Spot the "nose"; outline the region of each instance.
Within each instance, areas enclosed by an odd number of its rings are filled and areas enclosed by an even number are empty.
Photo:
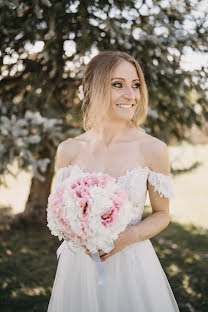
[[[131,100],[134,100],[135,98],[135,92],[131,85],[130,86],[126,86],[126,88],[124,90],[124,95],[123,93],[124,98]]]

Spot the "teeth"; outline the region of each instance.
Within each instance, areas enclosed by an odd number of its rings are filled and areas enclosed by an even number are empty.
[[[127,105],[117,104],[118,107],[123,108],[132,108],[133,107],[132,103],[131,105]]]

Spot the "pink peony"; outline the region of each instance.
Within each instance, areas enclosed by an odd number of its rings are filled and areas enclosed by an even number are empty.
[[[56,191],[56,192],[49,197],[48,206],[54,219],[57,221],[61,229],[65,236],[77,243],[82,245],[86,243],[86,229],[87,227],[85,225],[85,229],[79,234],[82,236],[77,235],[72,231],[69,223],[66,218],[66,210],[63,203],[63,195],[66,190],[67,192],[67,186],[65,185],[61,185]]]
[[[108,211],[103,214],[101,214],[102,224],[105,226],[109,226],[113,224],[114,224],[117,218],[117,209],[113,208],[115,207],[110,207]]]

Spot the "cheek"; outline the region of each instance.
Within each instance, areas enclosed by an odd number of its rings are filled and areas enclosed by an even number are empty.
[[[111,102],[112,106],[113,104],[117,104],[116,103],[120,97],[121,96],[121,92],[118,91],[120,90],[115,90],[115,89],[111,91]]]

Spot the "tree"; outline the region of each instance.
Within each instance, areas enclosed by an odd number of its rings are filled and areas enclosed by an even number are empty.
[[[1,158],[0,169],[1,176],[9,170],[8,164],[18,157],[19,168],[32,170],[34,174],[31,185],[31,190],[24,214],[30,218],[45,221],[45,209],[53,175],[55,151],[59,141],[69,136],[73,136],[83,131],[81,124],[80,102],[77,96],[78,88],[81,82],[83,68],[92,55],[102,50],[122,50],[134,56],[140,63],[145,75],[150,96],[150,106],[148,120],[145,125],[146,131],[162,139],[168,143],[171,137],[175,137],[179,140],[187,139],[185,134],[187,129],[191,128],[194,123],[201,128],[208,116],[207,99],[205,84],[207,76],[207,67],[203,66],[200,70],[186,71],[180,66],[185,47],[189,47],[197,52],[207,52],[207,17],[206,13],[197,14],[197,4],[189,1],[173,1],[169,2],[145,0],[141,1],[131,0],[124,1],[116,0],[73,1],[65,0],[8,1],[0,0],[1,11],[0,16],[2,35],[0,40],[1,60],[0,110],[1,114],[0,127],[0,154]],[[197,92],[198,100],[192,100],[191,93],[194,88]],[[40,123],[36,124],[33,121],[41,119]]]

